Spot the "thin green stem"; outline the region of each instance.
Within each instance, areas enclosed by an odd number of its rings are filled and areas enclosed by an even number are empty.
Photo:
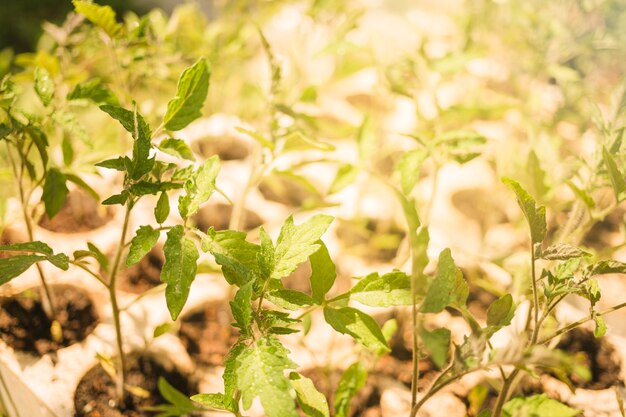
[[[508,398],[509,394],[509,391],[511,388],[515,379],[519,373],[520,369],[516,367],[506,379],[504,379],[503,385],[498,396],[497,401],[492,414],[492,417],[500,417],[502,410],[504,404]]]
[[[123,404],[125,400],[125,388],[127,377],[126,359],[123,347],[123,341],[121,329],[120,312],[118,305],[116,290],[116,281],[122,253],[124,249],[124,243],[126,238],[132,206],[132,201],[126,204],[126,210],[121,234],[119,243],[117,247],[111,272],[108,288],[110,296],[115,329],[116,333],[116,339],[119,357],[119,368],[118,372],[121,377],[116,381],[116,386],[118,398]]]
[[[539,331],[539,297],[537,285],[535,266],[536,258],[535,260],[534,248],[531,248],[531,277],[533,297],[533,303],[532,307],[533,313],[533,326],[531,338],[530,343],[530,347],[536,343]]]
[[[102,277],[91,270],[84,264],[80,262],[71,260],[70,263],[71,264],[83,270],[100,282],[103,285],[108,288],[110,286],[109,285]]]

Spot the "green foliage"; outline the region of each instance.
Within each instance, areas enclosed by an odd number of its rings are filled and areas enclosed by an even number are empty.
[[[135,237],[131,241],[130,248],[126,260],[126,265],[132,265],[138,263],[156,244],[160,235],[159,231],[154,229],[150,226],[140,226],[136,233]]]
[[[348,417],[350,414],[350,401],[365,384],[367,377],[367,371],[363,365],[359,362],[356,362],[345,370],[339,382],[334,398],[334,409],[336,417]]]
[[[291,372],[289,377],[296,392],[297,402],[305,414],[310,417],[330,417],[330,413],[327,398],[317,390],[311,380],[295,372]]]
[[[580,415],[581,410],[573,409],[555,400],[551,399],[545,394],[528,397],[518,397],[514,398],[505,404],[503,408],[503,417],[527,416],[540,417],[574,417]]]
[[[35,90],[45,106],[48,106],[52,100],[54,95],[55,86],[49,72],[44,68],[37,67],[34,74],[35,82]]]
[[[51,168],[48,172],[45,179],[42,196],[41,198],[44,203],[46,214],[49,218],[53,218],[60,210],[64,204],[69,191],[66,185],[67,178],[58,168]]]
[[[350,291],[350,298],[361,303],[369,306],[382,307],[408,305],[412,304],[410,277],[406,273],[399,271],[394,271],[381,276],[377,273],[373,273],[360,279],[353,287]]]
[[[180,139],[169,138],[161,141],[158,147],[161,151],[180,158],[192,161],[194,160],[194,158],[191,151],[184,141]]]
[[[419,333],[421,339],[424,344],[425,351],[428,351],[433,362],[438,368],[443,368],[448,361],[451,337],[451,333],[449,329],[443,328],[439,328],[432,331],[428,331],[425,329],[421,329]]]
[[[295,364],[287,358],[288,351],[272,336],[265,336],[255,341],[244,349],[237,357],[238,365],[236,372],[237,386],[241,391],[243,408],[247,410],[251,407],[253,398],[259,397],[267,417],[298,417],[294,400],[290,394],[291,382],[284,374],[285,370],[294,368]]]
[[[545,206],[537,206],[535,200],[522,188],[518,182],[508,178],[502,178],[503,183],[513,190],[516,194],[518,203],[529,225],[531,234],[532,244],[540,243],[544,240],[546,232]]]
[[[72,2],[75,8],[76,12],[83,15],[95,25],[99,27],[107,33],[112,39],[121,33],[123,28],[121,24],[116,22],[115,13],[110,6],[101,6],[87,1],[77,0],[73,0]]]
[[[382,351],[389,351],[389,348],[379,326],[373,318],[360,310],[350,307],[334,308],[324,307],[324,317],[327,323],[337,331],[341,333],[350,335],[358,342],[375,352]]]
[[[156,417],[175,417],[184,416],[204,410],[194,405],[194,403],[185,395],[169,384],[165,378],[159,376],[158,385],[159,394],[169,403],[145,408],[148,411],[157,412]],[[195,401],[201,403],[201,401]]]
[[[207,96],[210,74],[210,69],[206,59],[201,58],[192,66],[186,69],[180,76],[178,83],[176,96],[168,103],[167,110],[163,122],[165,128],[174,131],[179,130],[185,127],[194,120],[201,116],[201,109]]]
[[[455,264],[449,249],[446,249],[440,253],[437,273],[434,280],[429,288],[421,307],[420,311],[424,313],[437,313],[442,311],[445,307],[450,306],[460,308],[464,307],[469,293],[469,288],[460,270]]]
[[[184,184],[184,188],[187,193],[179,198],[178,210],[183,218],[187,218],[197,212],[201,204],[207,201],[215,189],[215,181],[219,172],[220,166],[219,156],[213,156],[201,164]]]
[[[167,239],[164,245],[165,262],[161,274],[161,281],[167,284],[165,295],[168,308],[171,314],[172,320],[176,320],[182,309],[188,297],[190,288],[196,274],[197,266],[196,262],[199,256],[195,243],[184,235],[184,230],[182,226],[178,225],[172,228],[167,234]]]

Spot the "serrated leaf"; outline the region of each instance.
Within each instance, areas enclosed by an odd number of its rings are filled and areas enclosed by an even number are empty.
[[[124,171],[126,170],[126,166],[125,157],[121,157],[105,160],[95,164],[96,166],[105,168],[109,169],[113,169],[119,171]]]
[[[511,294],[505,294],[491,303],[487,311],[487,326],[494,326],[503,327],[510,324],[515,312],[515,306]]]
[[[287,357],[288,352],[274,337],[266,336],[255,341],[238,356],[239,367],[237,369],[237,385],[241,391],[243,408],[247,410],[251,407],[254,398],[259,397],[267,417],[299,417],[295,406],[295,402],[290,393],[292,386],[290,380],[283,375],[285,370],[295,368],[295,364]]]
[[[250,282],[240,288],[235,295],[234,300],[229,302],[235,323],[234,326],[240,329],[241,335],[249,335],[251,332],[250,326],[252,319],[252,309],[251,305],[252,293],[252,286],[253,282]]]
[[[306,150],[312,150],[331,151],[336,148],[331,144],[313,139],[305,135],[299,131],[293,131],[285,136],[283,139],[284,142],[282,150],[284,152]]]
[[[614,260],[606,260],[595,263],[589,266],[590,275],[598,275],[612,273],[626,273],[626,263]]]
[[[230,349],[224,360],[224,371],[222,376],[224,383],[224,404],[228,409],[237,410],[238,408],[238,401],[235,397],[235,394],[239,388],[237,382],[237,371],[240,365],[239,358],[247,348],[245,344],[241,342],[241,337],[238,342]]]
[[[84,15],[91,22],[102,29],[112,38],[116,37],[123,29],[122,25],[116,21],[115,17],[116,17],[115,11],[108,5],[102,6],[91,2],[79,0],[73,0],[73,4],[77,13]]]
[[[307,417],[330,417],[329,407],[326,397],[317,390],[311,380],[295,372],[289,373],[291,382],[296,392],[296,399],[302,410]]]
[[[451,333],[449,329],[445,328],[439,328],[432,331],[428,331],[422,328],[420,331],[420,337],[424,345],[425,350],[430,353],[430,357],[435,365],[441,370],[448,361],[449,351],[450,349]]]
[[[295,311],[300,309],[305,306],[313,305],[315,302],[311,297],[304,293],[299,291],[287,289],[281,289],[277,290],[272,290],[266,294],[266,298],[278,306],[290,310]]]
[[[160,235],[160,231],[153,229],[150,225],[140,226],[135,235],[131,241],[130,248],[126,260],[126,265],[130,266],[139,262],[156,244]]]
[[[101,80],[96,78],[97,79],[92,79],[76,85],[67,95],[67,100],[72,100],[87,99],[92,101],[97,104],[104,104],[119,105],[119,101],[112,91],[102,85]]]
[[[335,281],[337,275],[336,271],[336,267],[331,257],[325,244],[320,239],[315,243],[319,245],[319,247],[317,251],[310,255],[309,259],[311,267],[310,283],[312,292],[312,298],[317,304],[321,304],[324,300],[325,296],[332,287]]]
[[[180,224],[172,228],[167,234],[167,239],[164,246],[165,262],[162,269],[161,276],[161,281],[167,284],[165,295],[166,301],[172,320],[176,320],[185,304],[188,297],[190,288],[196,274],[197,266],[196,262],[199,256],[197,249],[193,241],[184,236],[184,229]]]
[[[335,417],[350,417],[350,401],[365,384],[367,377],[367,370],[361,362],[355,362],[343,373],[338,384],[338,386],[334,396],[334,405]]]
[[[544,240],[546,232],[546,221],[545,206],[537,206],[535,200],[521,187],[519,183],[509,178],[504,178],[502,178],[502,182],[514,191],[517,197],[517,201],[529,225],[531,234],[531,239],[533,244],[540,243]]]
[[[574,417],[581,414],[581,410],[577,410],[569,407],[556,400],[551,399],[545,394],[541,394],[528,397],[517,397],[510,400],[503,405],[503,417],[529,416],[536,417]]]
[[[192,175],[185,183],[184,187],[187,194],[180,197],[178,205],[180,214],[183,218],[187,218],[197,212],[201,204],[207,201],[215,189],[215,183],[220,167],[219,156],[215,155],[202,163]]]
[[[370,274],[360,279],[350,291],[350,298],[368,306],[389,307],[389,306],[410,305],[412,302],[410,278],[407,274],[401,271],[394,271],[381,276],[377,273]]]
[[[295,226],[291,215],[286,219],[276,243],[274,254],[274,260],[275,264],[270,278],[275,279],[280,279],[292,273],[299,265],[305,261],[321,247],[315,243],[319,240],[333,220],[332,216],[319,214],[312,217],[302,224]]]
[[[169,200],[168,196],[166,192],[162,192],[158,200],[154,210],[155,218],[156,222],[160,224],[165,222],[169,214],[170,210]]]
[[[182,139],[169,138],[162,140],[158,146],[160,150],[170,155],[183,159],[194,161],[195,159],[192,154],[191,150],[187,145]]]
[[[136,108],[132,112],[123,108],[111,105],[103,105],[99,108],[108,114],[113,118],[119,121],[122,126],[130,133],[134,140],[133,147],[133,155],[129,171],[131,178],[137,180],[150,171],[154,164],[154,158],[149,158],[151,146],[151,133],[150,128]]]
[[[42,196],[41,198],[44,203],[46,215],[51,219],[57,214],[64,204],[69,191],[66,185],[66,177],[58,168],[51,168],[48,172],[44,183]]]
[[[620,202],[626,198],[626,182],[623,175],[620,171],[615,160],[608,150],[603,146],[602,152],[603,160],[608,172],[609,178],[611,182],[615,195],[617,202]]]
[[[38,255],[18,255],[7,258],[0,258],[0,285],[2,285],[21,274],[36,262],[47,259],[46,257]]]
[[[224,394],[218,393],[214,393],[212,394],[198,394],[191,397],[190,399],[195,402],[200,404],[205,407],[212,409],[228,411],[233,411],[224,405]]]
[[[47,107],[50,103],[54,95],[55,85],[49,72],[45,68],[41,67],[37,67],[34,72],[35,90],[37,94],[42,101],[43,105]]]
[[[541,250],[540,257],[547,260],[566,260],[574,258],[578,258],[582,257],[591,256],[591,254],[575,246],[568,244],[562,243],[558,243],[560,244],[553,245],[544,250]]]
[[[201,116],[201,110],[208,93],[210,70],[207,60],[202,57],[192,66],[184,70],[180,77],[178,82],[176,95],[168,104],[166,113],[164,117],[164,128],[176,131],[185,127],[194,120]]]
[[[276,264],[275,259],[275,250],[273,243],[271,239],[262,226],[261,226],[259,230],[259,234],[260,244],[259,251],[257,255],[257,259],[260,273],[263,280],[267,280],[271,275]]]
[[[342,190],[347,186],[353,183],[356,179],[358,175],[359,171],[357,167],[351,164],[345,164],[340,166],[328,190],[328,194],[333,194],[338,192]]]
[[[259,246],[246,241],[246,234],[243,232],[239,232],[227,230],[217,232],[211,228],[207,231],[207,235],[202,242],[202,251],[209,252],[214,256],[217,263],[222,266],[222,271],[224,276],[229,284],[234,284],[241,287],[246,283],[256,279],[258,272],[257,254],[259,250]]]
[[[446,248],[440,253],[438,266],[436,276],[428,290],[420,311],[424,313],[439,313],[446,307],[450,305],[464,306],[469,292],[467,284],[464,279],[460,270],[455,264],[451,254],[450,249]]]
[[[32,252],[39,253],[47,255],[53,255],[53,249],[48,245],[42,242],[38,241],[29,242],[17,243],[6,245],[0,245],[0,251],[28,252]]]
[[[347,334],[351,336],[357,341],[373,351],[390,351],[387,343],[377,323],[372,317],[361,311],[351,307],[334,308],[328,307],[324,307],[324,317],[327,323],[337,331],[343,334]]]
[[[404,153],[398,162],[395,167],[396,172],[398,172],[402,191],[405,195],[409,195],[417,183],[419,178],[422,165],[428,155],[428,150],[420,148]]]

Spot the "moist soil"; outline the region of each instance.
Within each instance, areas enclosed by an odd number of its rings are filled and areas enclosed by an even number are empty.
[[[63,207],[51,220],[45,213],[39,222],[39,226],[50,231],[60,233],[78,233],[93,230],[104,225],[113,218],[113,210],[109,207],[100,205],[98,201],[81,189],[76,189],[69,193]]]
[[[621,364],[618,359],[615,349],[606,338],[596,338],[590,330],[578,328],[565,334],[556,348],[572,354],[576,354],[580,353],[584,354],[584,362],[591,372],[592,377],[589,381],[585,381],[576,375],[572,375],[571,379],[575,387],[596,390],[608,389],[618,384],[623,384],[620,378]]]
[[[205,231],[210,227],[212,227],[216,230],[224,230],[228,229],[233,209],[231,205],[223,204],[215,204],[213,205],[206,205],[199,210],[191,219],[194,225],[200,230]],[[245,223],[242,230],[249,231],[263,225],[263,220],[259,215],[252,211],[245,209]]]
[[[115,400],[116,390],[115,382],[99,363],[85,374],[79,383],[74,396],[74,403],[77,417],[143,417],[154,416],[154,412],[144,411],[144,407],[155,406],[166,402],[158,391],[158,381],[159,377],[165,378],[169,384],[187,396],[191,395],[197,391],[196,387],[183,375],[175,370],[169,370],[158,363],[152,358],[147,356],[130,356],[127,379],[127,384],[147,391],[150,395],[146,398],[129,393],[124,405],[120,406],[119,402]]]
[[[160,275],[164,263],[164,259],[160,249],[154,248],[137,263],[120,271],[116,284],[116,289],[136,294],[141,294],[161,284]]]
[[[223,366],[224,358],[237,339],[239,334],[236,328],[231,326],[233,319],[228,305],[224,302],[207,303],[201,310],[192,312],[181,319],[180,323],[179,336],[188,353],[195,363],[210,366]]]
[[[25,292],[10,298],[4,298],[0,300],[0,338],[11,347],[20,351],[43,355],[84,340],[96,327],[98,319],[94,306],[85,292],[77,288],[69,286],[51,286],[56,306],[57,317],[62,329],[62,341],[54,340],[51,333],[52,322],[45,313],[38,289]]]

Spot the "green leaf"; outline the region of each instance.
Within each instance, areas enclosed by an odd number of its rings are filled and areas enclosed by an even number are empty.
[[[596,263],[589,266],[590,275],[597,275],[613,273],[626,273],[626,263],[621,262],[614,260],[605,260]]]
[[[355,362],[342,374],[334,397],[334,412],[335,417],[350,417],[350,401],[365,384],[367,377],[367,370],[361,362]]]
[[[113,92],[107,88],[103,86],[100,79],[95,78],[76,85],[67,96],[68,101],[69,100],[89,99],[97,104],[104,104],[119,105],[119,101]]]
[[[503,406],[503,417],[527,416],[538,417],[574,417],[581,414],[581,410],[572,409],[556,400],[551,399],[545,394],[541,394],[528,397],[517,397],[510,400]]]
[[[38,128],[30,126],[26,131],[31,139],[35,145],[41,158],[43,166],[47,166],[48,160],[48,155],[47,150],[49,143],[47,137],[43,131]]]
[[[252,286],[253,282],[249,282],[240,288],[235,295],[234,300],[229,302],[235,323],[234,326],[240,329],[241,335],[250,335],[251,331],[250,326],[252,318],[252,309],[251,305],[252,293]]]
[[[156,244],[160,235],[160,231],[153,229],[150,225],[140,226],[135,235],[131,241],[130,248],[126,260],[126,265],[130,266],[139,262]]]
[[[594,332],[594,336],[597,338],[601,337],[605,335],[607,330],[607,326],[605,321],[601,316],[597,315],[595,315],[594,320],[595,325]]]
[[[53,249],[45,243],[38,241],[34,241],[30,242],[17,243],[6,245],[0,245],[0,251],[28,252],[32,252],[39,253],[47,255],[53,255]]]
[[[222,376],[224,383],[224,405],[229,409],[238,410],[238,399],[235,398],[235,394],[239,388],[237,382],[237,371],[240,365],[239,358],[244,352],[248,346],[241,342],[241,337],[236,344],[229,351],[224,360],[224,371]]]
[[[273,336],[264,336],[255,341],[242,352],[237,359],[239,363],[237,370],[237,385],[241,391],[243,408],[247,410],[251,407],[254,398],[259,397],[267,417],[299,417],[295,406],[295,402],[290,393],[292,386],[289,379],[285,377],[284,370],[293,369],[296,365],[287,358],[288,351]]]
[[[151,135],[150,128],[136,108],[132,112],[123,108],[111,105],[103,105],[99,108],[108,114],[119,122],[132,136],[134,140],[133,147],[133,155],[129,171],[131,178],[136,180],[140,178],[151,170],[154,164],[154,158],[149,158],[151,146]]]
[[[128,199],[130,195],[128,191],[124,190],[122,193],[110,196],[101,203],[103,205],[113,205],[117,204],[124,205]]]
[[[201,116],[201,110],[208,93],[210,70],[207,60],[202,57],[192,66],[184,70],[179,79],[178,83],[176,96],[168,103],[167,111],[164,117],[164,128],[175,131],[182,129],[194,120]]]
[[[169,190],[174,189],[182,188],[180,184],[173,182],[163,182],[139,181],[129,187],[130,193],[136,196],[141,196],[151,194],[156,194],[160,192]]]
[[[169,200],[168,196],[166,192],[161,192],[160,196],[155,207],[154,212],[157,223],[162,224],[165,222],[169,214],[170,210]]]
[[[94,259],[96,259],[96,260],[103,270],[108,271],[109,261],[108,259],[97,246],[90,242],[86,242],[89,250],[93,255]]]
[[[282,150],[284,152],[304,150],[312,150],[331,151],[336,148],[331,144],[313,139],[305,135],[299,131],[293,131],[285,136],[283,139],[284,143]]]
[[[0,285],[2,285],[21,274],[36,262],[47,259],[46,257],[38,255],[18,255],[8,258],[0,258]]]
[[[220,167],[219,156],[215,155],[203,162],[186,182],[184,187],[187,194],[179,198],[179,212],[183,218],[187,218],[197,212],[201,204],[207,201],[215,189],[215,183]]]
[[[566,260],[574,258],[578,258],[582,257],[591,256],[591,254],[575,246],[568,244],[564,243],[560,243],[551,246],[546,249],[541,251],[540,257],[547,260]]]
[[[169,138],[161,141],[158,147],[160,150],[170,155],[183,159],[194,161],[195,159],[192,154],[191,150],[187,145],[182,139]]]
[[[165,295],[167,305],[173,320],[176,320],[188,298],[190,287],[195,277],[197,268],[196,262],[199,256],[197,249],[193,241],[184,236],[184,229],[180,224],[172,228],[167,234],[167,239],[164,246],[165,262],[161,274],[161,281],[167,284]]]
[[[69,191],[66,185],[66,177],[61,171],[56,168],[51,168],[48,172],[44,183],[42,196],[41,198],[44,203],[46,214],[50,219],[54,217],[64,205],[67,195]]]
[[[319,244],[315,243],[319,240],[333,220],[332,216],[319,214],[312,217],[308,220],[298,226],[294,226],[293,217],[290,216],[286,219],[276,243],[274,254],[274,260],[275,264],[270,278],[275,279],[280,279],[292,273],[299,265],[305,261],[320,248]]]
[[[608,171],[609,177],[614,190],[615,195],[617,202],[620,202],[626,198],[626,182],[624,179],[624,177],[620,171],[615,160],[608,150],[603,145],[602,153],[604,162]]]
[[[493,326],[504,327],[510,324],[515,312],[515,306],[511,294],[506,294],[492,302],[487,311],[487,326]]]
[[[429,288],[425,299],[420,310],[422,313],[439,313],[446,307],[450,305],[460,306],[464,306],[469,292],[467,284],[464,279],[460,270],[455,264],[451,254],[450,249],[446,248],[440,253],[437,273],[434,280]]]
[[[398,162],[395,167],[396,172],[399,174],[402,191],[405,195],[409,195],[417,183],[418,182],[422,165],[428,155],[428,150],[421,148],[404,153],[400,160]]]
[[[224,405],[224,395],[220,393],[215,393],[213,394],[198,394],[191,397],[191,400],[202,405],[203,406],[212,409],[229,411],[233,411]]]
[[[340,166],[332,182],[328,191],[328,194],[333,194],[338,192],[342,190],[347,186],[354,182],[358,175],[359,171],[357,167],[351,164],[345,164]]]
[[[158,389],[163,398],[171,404],[176,406],[177,410],[182,413],[178,415],[180,415],[192,413],[197,410],[197,409],[190,399],[185,395],[176,389],[170,384],[169,384],[165,378],[159,376],[158,383]]]
[[[321,304],[324,300],[325,296],[332,287],[335,281],[337,275],[336,271],[336,267],[331,257],[325,244],[320,239],[315,243],[319,245],[319,249],[309,257],[312,272],[310,277],[310,281],[312,293],[312,297],[317,304]]]
[[[275,249],[272,241],[268,234],[267,234],[262,226],[259,230],[260,246],[259,251],[257,255],[257,259],[260,273],[261,277],[264,281],[268,279],[271,275],[276,264],[275,259]]]
[[[118,171],[122,171],[122,172],[126,170],[126,157],[121,157],[120,155],[120,157],[112,159],[105,160],[95,164],[96,166],[105,168],[109,169],[113,169]]]
[[[49,105],[54,95],[55,85],[49,72],[45,68],[41,67],[36,67],[34,72],[35,86],[35,91],[46,107]]]
[[[324,315],[326,322],[332,326],[338,332],[352,336],[355,340],[373,351],[390,351],[387,343],[376,321],[370,316],[354,308],[350,307],[336,308],[324,307]]]
[[[534,150],[531,150],[529,153],[527,163],[527,172],[529,176],[532,181],[532,190],[533,194],[537,196],[541,199],[541,197],[546,195],[548,191],[548,187],[546,185],[546,171],[542,168],[538,157]]]
[[[112,38],[116,37],[123,29],[122,25],[116,21],[115,17],[116,17],[115,11],[109,6],[101,6],[88,1],[77,0],[73,0],[73,4],[77,13],[84,15],[91,22],[102,29]]]
[[[290,310],[295,311],[305,306],[312,305],[316,303],[311,297],[304,293],[299,291],[287,289],[280,289],[276,290],[272,290],[266,294],[266,298],[278,306]]]
[[[514,191],[517,197],[517,200],[520,207],[529,224],[531,235],[532,244],[543,242],[546,232],[546,223],[545,206],[537,206],[535,200],[522,188],[518,182],[508,178],[502,178],[502,182]]]
[[[401,271],[394,271],[380,276],[375,272],[360,279],[350,291],[350,298],[368,306],[383,307],[406,305],[412,304],[411,288],[410,277],[405,273]]]
[[[202,242],[202,251],[209,252],[214,256],[217,263],[222,266],[222,272],[228,283],[237,285],[241,287],[246,283],[255,279],[259,273],[258,269],[257,254],[259,250],[258,246],[245,240],[246,236],[245,232],[239,232],[227,230],[217,232],[211,228],[207,231],[207,235]]]
[[[568,180],[563,181],[572,191],[576,196],[582,200],[589,209],[595,208],[595,203],[590,195],[585,191],[578,187],[572,182]]]
[[[172,323],[167,322],[159,325],[154,328],[153,333],[153,338],[156,338],[165,334],[173,330],[176,326]]]
[[[424,346],[425,350],[429,352],[433,363],[440,369],[444,367],[448,360],[450,347],[451,333],[449,329],[445,328],[441,328],[435,329],[431,332],[422,328],[420,331],[420,336]]]
[[[296,392],[296,399],[302,410],[307,417],[330,417],[329,407],[326,397],[317,390],[311,380],[295,372],[290,372],[290,378],[291,382]]]

